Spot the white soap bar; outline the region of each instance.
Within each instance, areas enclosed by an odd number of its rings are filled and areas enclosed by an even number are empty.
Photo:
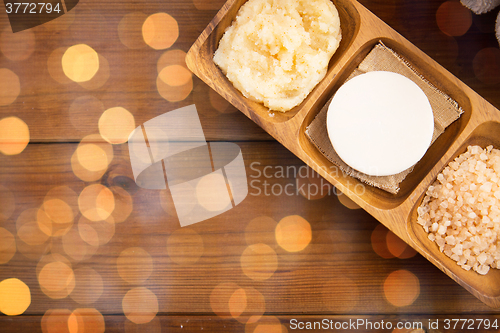
[[[329,137],[336,152],[343,161],[354,169],[369,175],[378,176],[384,176],[396,174],[405,170],[417,163],[423,157],[431,142],[434,129],[434,120],[431,106],[424,92],[411,80],[399,74],[382,71],[375,71],[356,76],[341,86],[335,94],[329,107],[327,115],[327,128]]]

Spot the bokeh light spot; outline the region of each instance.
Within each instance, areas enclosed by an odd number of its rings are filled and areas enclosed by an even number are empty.
[[[395,271],[388,275],[384,282],[383,288],[384,290],[384,294],[388,302],[395,306],[400,307],[411,305],[418,297],[420,293],[420,283],[418,278],[412,273],[403,269]]]
[[[122,44],[131,49],[138,49],[146,46],[146,45],[142,36],[142,27],[148,15],[140,12],[134,12],[125,15],[120,21],[118,25],[118,35],[120,40]]]
[[[92,171],[82,165],[91,166],[90,169],[98,169],[95,165],[95,160],[102,163],[105,157],[101,155],[95,156],[92,154],[79,154],[79,147],[89,145],[100,147],[100,150],[94,148],[94,152],[102,153],[101,150],[105,153],[108,167],[114,157],[113,148],[111,144],[106,141],[98,134],[92,134],[83,138],[71,158],[71,164],[73,172],[77,177],[84,181],[89,182],[95,181],[101,178],[107,170],[107,166],[104,168],[96,171]]]
[[[92,172],[101,171],[107,168],[109,163],[107,156],[104,150],[97,145],[89,143],[87,144],[79,145],[76,151],[79,163],[87,170]]]
[[[201,206],[210,211],[218,211],[222,210],[232,203],[231,201],[224,176],[218,173],[210,173],[200,179],[196,186],[196,196],[198,201]]]
[[[68,204],[68,203],[59,198],[50,199],[45,201],[43,207],[45,212],[53,222],[57,223],[64,224],[72,223],[74,219],[73,210]]]
[[[131,284],[139,284],[147,280],[150,276],[153,270],[153,262],[152,258],[147,251],[139,247],[131,247],[122,251],[117,260],[117,269],[120,276],[123,280]]]
[[[477,79],[483,83],[488,85],[492,85],[500,83],[500,49],[497,47],[489,47],[481,50],[476,54],[473,60],[473,67],[474,73]]]
[[[172,65],[179,65],[183,67],[187,70],[188,70],[188,68],[185,61],[186,54],[187,53],[183,51],[178,49],[174,49],[166,51],[162,54],[158,60],[157,65],[157,70],[158,74],[166,67]]]
[[[159,74],[159,78],[165,83],[170,86],[182,86],[189,83],[190,80],[192,80],[192,73],[183,66],[179,65],[169,65],[171,66],[164,67]]]
[[[52,299],[61,299],[67,297],[73,290],[75,286],[75,281],[71,263],[67,258],[62,255],[57,253],[53,253],[42,257],[38,263],[36,269],[38,281],[42,292]]]
[[[258,243],[249,246],[245,249],[240,258],[241,267],[245,275],[253,280],[262,281],[270,278],[274,273],[278,267],[278,258],[276,252],[269,246],[262,243]]]
[[[236,112],[236,108],[230,107],[230,103],[219,94],[215,91],[213,89],[209,89],[209,99],[210,103],[218,112],[223,113],[232,113]]]
[[[106,244],[111,240],[115,233],[115,224],[111,215],[107,220],[96,221],[92,221],[88,219],[81,215],[78,225],[78,231],[81,237],[84,241],[90,245],[95,247]]]
[[[68,48],[64,53],[61,60],[62,62],[62,68],[66,76],[75,82],[83,82],[91,80],[99,69],[99,56],[95,50],[86,44],[78,44]]]
[[[119,223],[124,222],[129,217],[133,210],[133,199],[131,195],[127,191],[121,187],[117,186],[114,186],[109,189],[113,192],[115,200],[115,208],[112,213],[113,223]]]
[[[436,13],[436,18],[437,24],[440,30],[445,34],[449,36],[462,36],[468,31],[472,24],[472,14],[470,10],[469,10],[458,1],[446,1],[441,4],[438,9]]]
[[[10,117],[7,117],[0,120],[0,152],[6,155],[13,155],[20,154],[27,146],[29,142],[30,138],[30,134],[29,129],[26,123],[22,120],[14,116]],[[0,77],[2,76],[1,69],[0,70]],[[0,96],[0,105],[2,97]],[[3,93],[0,90],[0,95]],[[0,82],[0,89],[2,84]]]
[[[376,226],[371,235],[371,244],[373,249],[376,254],[385,259],[395,258],[394,256],[387,247],[387,235],[389,231],[384,225],[380,224]]]
[[[107,109],[101,116],[98,123],[99,131],[102,137],[107,141],[112,144],[119,144],[123,143],[127,141],[130,134],[135,128],[135,120],[133,115],[129,111],[122,107],[112,107],[114,108]]]
[[[22,212],[18,217],[16,221],[17,235],[21,241],[28,245],[33,246],[44,244],[48,239],[49,235],[42,230],[37,222],[37,217],[38,209],[34,208],[30,208]]]
[[[204,250],[204,245],[202,237],[194,230],[186,228],[181,228],[173,232],[167,239],[167,252],[171,260],[176,263],[182,265],[188,265],[196,263],[203,254]]]
[[[229,311],[230,311],[232,317],[235,318],[239,317],[244,311],[247,305],[247,297],[244,289],[240,288],[239,288],[232,294],[228,302]]]
[[[156,295],[148,289],[143,287],[138,287],[132,289],[127,292],[122,301],[122,308],[125,315],[129,320],[137,324],[142,324],[147,323],[154,319],[158,311],[158,301]]]
[[[177,21],[173,17],[166,13],[158,13],[148,16],[142,26],[142,33],[145,43],[154,49],[159,50],[165,49],[171,47],[177,39],[179,35],[179,30]]]
[[[101,88],[106,83],[110,76],[110,72],[109,63],[107,59],[103,56],[99,54],[98,56],[99,62],[99,69],[95,75],[88,81],[78,82],[79,85],[88,90],[95,90]]]
[[[193,81],[191,78],[188,83],[181,86],[171,86],[167,84],[158,76],[157,81],[157,89],[160,95],[166,100],[170,102],[176,102],[181,101],[187,98],[193,89]]]
[[[67,84],[73,82],[71,79],[66,76],[63,70],[62,63],[62,58],[66,50],[64,47],[60,47],[51,52],[47,60],[47,65],[48,71],[50,75],[53,79],[59,83],[63,84]]]
[[[284,249],[289,252],[296,252],[301,251],[307,247],[311,241],[312,235],[311,227],[308,221],[297,215],[292,215],[284,218],[277,224],[275,231],[276,242]]]
[[[70,296],[75,302],[86,305],[91,304],[95,302],[99,299],[103,292],[103,281],[101,275],[93,269],[89,267],[83,267],[74,270],[75,282],[75,287],[70,295]]]
[[[92,184],[83,189],[78,198],[78,205],[83,216],[92,221],[98,221],[107,219],[114,210],[115,206],[114,196],[110,189],[100,184]]]
[[[70,333],[105,333],[105,323],[104,318],[101,313],[97,310],[93,308],[76,308],[71,314],[68,319],[68,326],[70,329]]]
[[[31,303],[31,293],[29,287],[22,281],[16,278],[10,278],[4,280],[0,282],[0,311],[6,315],[10,316],[19,315],[24,313]]]
[[[212,291],[210,295],[210,304],[213,312],[218,316],[224,319],[228,319],[232,318],[231,312],[229,306],[229,301],[235,292],[241,288],[238,285],[232,282],[225,282],[217,285]]]
[[[74,326],[78,324],[74,321],[78,318],[72,317],[72,311],[65,309],[48,309],[45,313],[41,321],[41,328],[43,333],[75,333],[78,328]]]
[[[15,254],[16,252],[16,244],[14,235],[10,232],[4,228],[0,227],[0,264],[4,264],[10,261]]]
[[[94,255],[98,248],[98,245],[94,244],[90,244],[83,240],[77,228],[71,228],[66,234],[62,236],[62,244],[64,252],[71,258],[76,261],[80,261],[88,259]]]
[[[402,240],[396,235],[393,232],[389,231],[386,236],[387,248],[390,253],[395,257],[402,259],[407,259],[413,257],[417,252],[411,247]]]
[[[13,33],[10,28],[5,28],[0,37],[0,49],[6,58],[13,61],[20,61],[28,59],[31,55],[35,49],[35,35],[32,30],[28,29],[20,32]]]

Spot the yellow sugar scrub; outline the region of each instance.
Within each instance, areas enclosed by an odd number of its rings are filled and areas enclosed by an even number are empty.
[[[238,90],[247,98],[262,103],[271,110],[286,112],[302,102],[318,83],[325,77],[330,59],[338,47],[341,39],[340,19],[336,8],[331,0],[249,0],[240,9],[235,20],[225,32],[214,55],[214,61]]]

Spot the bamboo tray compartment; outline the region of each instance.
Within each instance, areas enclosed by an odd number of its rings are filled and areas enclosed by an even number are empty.
[[[457,156],[465,151],[468,145],[477,144],[483,147],[491,145],[500,150],[500,112],[493,106],[360,4],[354,0],[332,0],[336,6],[341,20],[342,40],[338,49],[330,61],[327,74],[303,102],[287,113],[271,112],[264,106],[249,100],[236,90],[212,60],[214,52],[223,33],[233,20],[238,10],[246,0],[228,0],[187,53],[186,62],[191,71],[316,171],[445,273],[487,305],[494,308],[500,308],[500,270],[492,269],[484,276],[472,271],[465,271],[439,250],[436,244],[430,241],[422,227],[416,223],[417,210],[428,187],[447,164]],[[461,117],[447,128],[428,150],[425,155],[401,184],[399,194],[393,194],[365,184],[356,179],[344,174],[321,154],[305,135],[305,130],[328,100],[363,59],[380,40],[408,61],[416,71],[423,75],[429,82],[458,102],[464,112]],[[364,190],[359,191],[361,184]]]

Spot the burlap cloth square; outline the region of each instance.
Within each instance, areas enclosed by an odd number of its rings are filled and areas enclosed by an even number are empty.
[[[370,52],[348,78],[348,80],[360,74],[372,71],[389,71],[401,74],[415,82],[424,92],[427,96],[433,109],[434,119],[434,130],[432,143],[440,136],[449,125],[459,118],[463,111],[456,101],[446,94],[435,87],[421,75],[415,71],[409,63],[391,49],[379,42]],[[382,189],[391,193],[396,194],[400,189],[399,185],[413,169],[412,167],[398,174],[387,176],[371,176],[360,172],[352,168],[342,161],[333,148],[329,139],[326,126],[326,120],[327,112],[331,97],[306,130],[306,134],[310,140],[327,159],[339,167],[342,171],[351,176],[356,178],[365,183]]]

